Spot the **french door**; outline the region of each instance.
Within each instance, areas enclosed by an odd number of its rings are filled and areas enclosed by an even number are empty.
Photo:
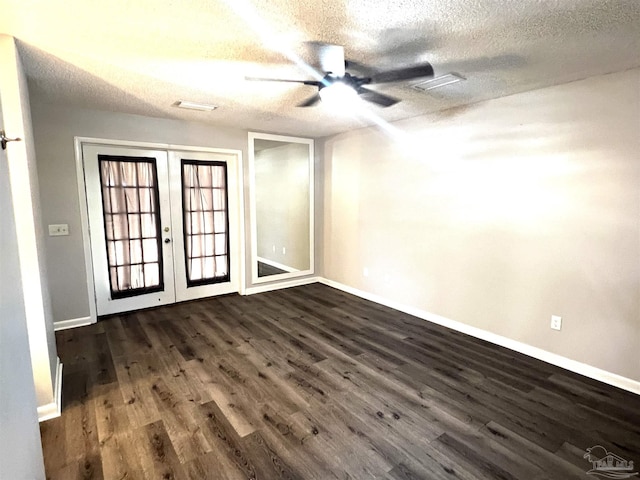
[[[239,291],[239,249],[237,153],[170,151],[88,144],[82,146],[97,312],[98,316]]]

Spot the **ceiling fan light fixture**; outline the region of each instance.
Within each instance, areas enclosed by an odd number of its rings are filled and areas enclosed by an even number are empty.
[[[188,101],[177,101],[174,105],[179,108],[194,110],[201,111],[212,111],[218,108],[217,106],[213,105],[194,102]]]
[[[248,80],[282,82],[295,83],[317,87],[317,93],[297,104],[297,107],[313,107],[321,102],[328,104],[333,110],[338,112],[345,111],[352,112],[362,107],[366,102],[371,103],[383,108],[390,107],[402,101],[375,89],[369,89],[369,85],[415,82],[432,77],[434,73],[433,66],[428,62],[393,69],[374,73],[370,76],[361,76],[347,72],[350,62],[344,60],[344,47],[316,42],[309,42],[315,46],[320,60],[323,75],[319,72],[314,72],[314,79],[269,78],[251,77],[244,77]],[[450,84],[463,78],[457,76]]]
[[[358,95],[355,89],[348,85],[340,81],[336,81],[328,86],[321,88],[319,92],[319,95],[323,102],[335,109],[342,109],[350,107],[358,101]]]
[[[443,75],[412,85],[413,88],[419,90],[423,91],[427,91],[439,88],[466,80],[467,79],[458,74],[454,73],[450,73]]]

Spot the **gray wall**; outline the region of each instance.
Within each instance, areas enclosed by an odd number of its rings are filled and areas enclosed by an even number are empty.
[[[45,237],[45,244],[54,322],[89,317],[89,295],[87,288],[76,173],[74,146],[74,137],[79,136],[109,139],[235,149],[242,150],[245,197],[246,279],[250,286],[251,273],[249,258],[250,250],[249,197],[248,161],[247,152],[248,140],[247,131],[198,123],[146,117],[121,113],[82,109],[74,107],[47,104],[45,99],[35,97],[31,99],[42,204],[42,224],[69,223],[70,235],[61,237]],[[221,115],[223,111],[217,111],[212,115]]]
[[[325,143],[324,277],[379,296],[488,331],[635,380],[640,380],[640,201],[640,69],[628,71],[489,101],[464,108],[394,123],[400,132],[393,138],[376,129],[365,129],[329,138]],[[550,315],[563,316],[563,329],[558,332],[550,329]]]
[[[46,237],[46,251],[54,318],[56,322],[89,316],[89,306],[79,205],[74,148],[74,137],[79,136],[109,139],[235,149],[243,151],[243,160],[246,164],[247,132],[242,130],[214,127],[210,125],[116,113],[50,105],[37,98],[32,98],[33,123],[38,157],[38,172],[41,179],[42,217],[44,224],[69,223],[70,236]]]

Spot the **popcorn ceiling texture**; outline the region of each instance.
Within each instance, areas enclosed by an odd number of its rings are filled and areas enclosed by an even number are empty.
[[[372,124],[370,120],[339,115],[323,107],[300,109],[294,105],[316,92],[314,87],[291,84],[247,82],[245,76],[307,78],[305,72],[272,47],[280,44],[310,63],[316,63],[304,42],[317,41],[344,45],[347,58],[377,69],[388,69],[425,61],[432,62],[437,75],[453,71],[468,77],[468,81],[426,93],[413,90],[407,83],[375,87],[404,101],[386,110],[371,105],[371,110],[389,122],[583,78],[640,66],[640,0],[518,0],[415,0],[411,1],[283,0],[159,0],[113,1],[93,0],[4,0],[0,31],[17,37],[28,77],[31,95],[41,101],[158,117],[174,118],[253,130],[320,137]],[[171,106],[180,99],[217,104],[220,108],[212,113],[184,111]]]

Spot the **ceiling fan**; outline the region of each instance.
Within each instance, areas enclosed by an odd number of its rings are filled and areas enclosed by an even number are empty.
[[[376,73],[369,76],[358,76],[350,74],[345,70],[357,64],[344,60],[344,47],[330,44],[312,44],[317,48],[321,66],[324,76],[318,80],[306,80],[246,77],[247,80],[260,81],[269,81],[298,83],[317,87],[319,92],[296,106],[305,107],[315,106],[320,101],[342,105],[358,97],[383,107],[390,107],[401,100],[364,87],[370,85],[412,80],[418,78],[431,77],[435,74],[432,65],[426,62],[418,65]]]

